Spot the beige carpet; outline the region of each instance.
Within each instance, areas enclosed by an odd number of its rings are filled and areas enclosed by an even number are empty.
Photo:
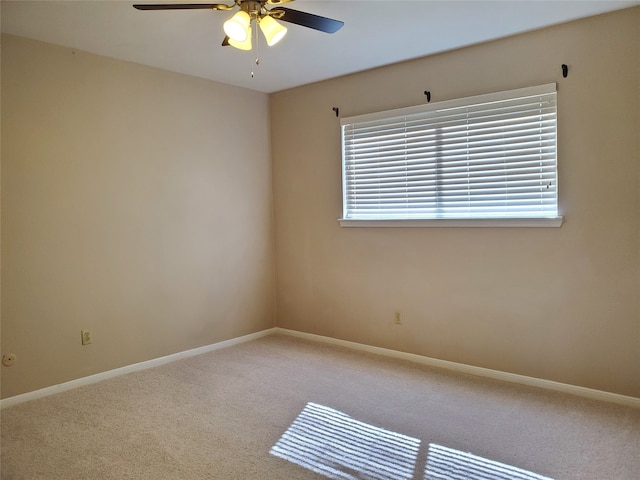
[[[1,414],[1,471],[3,480],[42,479],[346,479],[394,480],[398,479],[557,480],[636,480],[640,478],[640,410],[507,383],[468,376],[284,336],[268,337],[4,409]]]

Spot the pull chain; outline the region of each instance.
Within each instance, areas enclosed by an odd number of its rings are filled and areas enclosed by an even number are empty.
[[[258,24],[259,20],[257,18],[255,21],[255,28],[252,30],[255,32],[254,39],[255,50],[256,52],[255,64],[257,67],[260,63],[259,56],[259,44],[258,40],[259,40],[257,29],[258,31]],[[251,78],[254,78],[254,71],[252,68],[251,74]]]

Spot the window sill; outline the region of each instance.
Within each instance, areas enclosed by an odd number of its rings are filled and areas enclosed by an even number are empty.
[[[533,227],[535,228],[560,227],[564,221],[562,215],[557,217],[535,218],[510,218],[488,219],[392,219],[369,220],[339,219],[340,227],[443,227],[502,228],[500,227],[513,228]]]

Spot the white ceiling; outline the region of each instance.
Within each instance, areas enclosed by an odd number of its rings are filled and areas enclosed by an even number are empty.
[[[135,0],[13,1],[1,0],[2,31],[115,58],[209,79],[268,93],[401,61],[449,50],[639,4],[640,0],[514,0],[508,1],[458,0],[368,1],[297,0],[286,7],[345,21],[344,27],[333,35],[287,23],[288,34],[278,45],[268,48],[262,38],[258,50],[260,65],[255,65],[256,51],[246,52],[220,45],[224,35],[221,24],[230,16],[229,12],[205,10],[139,11],[131,7],[135,3],[198,3],[199,0]],[[233,0],[213,0],[214,2],[232,4]]]

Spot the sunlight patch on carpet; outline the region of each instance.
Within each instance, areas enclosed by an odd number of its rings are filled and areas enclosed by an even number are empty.
[[[424,480],[449,480],[454,479],[477,480],[553,480],[553,479],[522,469],[465,452],[435,444],[430,443]]]
[[[413,478],[416,460],[421,440],[359,421],[340,411],[314,403],[308,403],[300,414],[271,450],[271,454],[289,461],[332,479],[408,480]]]

